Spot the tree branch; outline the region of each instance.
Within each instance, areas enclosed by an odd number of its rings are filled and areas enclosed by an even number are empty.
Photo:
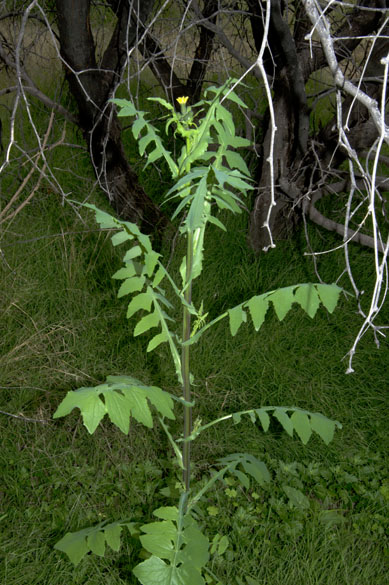
[[[305,200],[302,207],[304,214],[308,216],[310,220],[329,231],[333,231],[344,238],[345,236],[345,226],[330,219],[317,210],[312,201]],[[368,247],[374,250],[375,246],[374,238],[368,235],[362,233],[358,230],[354,230],[348,227],[346,234],[347,238],[344,244],[351,242],[355,242],[363,246]],[[378,249],[382,254],[384,251],[384,246],[378,241]]]
[[[170,65],[158,43],[144,27],[143,28],[144,41],[139,46],[139,50],[148,58],[149,62],[148,64],[150,68],[171,102],[174,103],[177,98],[186,94],[187,91],[185,86],[179,79]]]
[[[373,99],[350,81],[346,79],[338,63],[334,48],[334,42],[331,36],[329,24],[324,14],[319,14],[314,0],[302,0],[306,10],[307,14],[311,21],[313,28],[309,36],[310,40],[314,31],[319,35],[323,50],[329,67],[338,88],[347,93],[356,99],[367,108],[380,135],[384,131],[384,139],[389,145],[389,127],[383,123],[381,113],[377,101]]]
[[[194,58],[187,82],[188,93],[192,96],[193,101],[197,102],[200,98],[200,96],[205,74],[212,51],[215,32],[204,26],[203,22],[199,23],[200,33],[200,37],[199,42],[196,48]],[[218,12],[218,0],[210,0],[204,2],[203,19],[207,19],[210,23],[215,25],[216,23]]]
[[[67,120],[74,124],[77,124],[77,117],[75,116],[60,104],[56,103],[36,87],[34,83],[24,69],[20,67],[20,72],[21,78],[27,85],[23,85],[23,89],[31,95],[39,100],[50,109],[55,111],[62,115]],[[7,54],[0,40],[0,58],[5,64],[9,68],[16,72],[17,70],[16,63]],[[18,85],[1,90],[1,94],[5,94],[10,93],[19,89]]]
[[[200,24],[211,31],[217,36],[219,40],[229,52],[246,71],[250,71],[257,79],[262,80],[262,76],[255,63],[252,63],[242,55],[239,51],[235,49],[233,45],[224,32],[220,27],[206,19],[204,19],[198,4],[197,0],[192,0],[191,7],[195,14],[198,20],[198,24]]]

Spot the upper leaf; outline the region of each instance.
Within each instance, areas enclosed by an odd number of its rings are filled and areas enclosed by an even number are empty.
[[[146,148],[152,143],[154,147],[148,156],[148,161],[146,165],[163,157],[168,165],[173,178],[177,176],[178,172],[178,168],[171,155],[170,151],[165,148],[157,130],[154,127],[145,117],[146,113],[143,111],[137,110],[133,104],[127,100],[123,99],[115,99],[110,100],[117,105],[120,109],[118,113],[118,117],[131,116],[137,116],[137,120],[133,123],[132,130],[134,137],[138,140],[139,150],[142,156],[145,152]],[[168,108],[173,108],[169,104]],[[143,136],[139,139],[142,132]]]

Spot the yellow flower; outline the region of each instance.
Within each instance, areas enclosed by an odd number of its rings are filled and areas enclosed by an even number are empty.
[[[189,98],[188,96],[185,96],[177,98],[177,102],[181,105],[185,105],[187,102]]]

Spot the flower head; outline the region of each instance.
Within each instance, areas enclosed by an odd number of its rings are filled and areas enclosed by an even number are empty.
[[[189,96],[185,96],[177,98],[177,102],[181,105],[185,105],[187,102],[189,98]]]

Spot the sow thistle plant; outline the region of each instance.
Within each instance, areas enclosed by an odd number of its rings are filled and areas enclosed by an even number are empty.
[[[228,319],[231,335],[235,336],[241,325],[251,319],[255,332],[259,330],[271,305],[281,321],[296,302],[313,319],[321,302],[330,313],[335,309],[341,289],[335,285],[317,284],[299,284],[257,295],[229,309],[208,323],[202,302],[198,306],[191,296],[195,281],[203,271],[204,233],[209,223],[223,230],[227,229],[217,216],[218,209],[241,213],[242,199],[253,187],[248,167],[237,149],[248,146],[250,141],[237,135],[232,115],[224,105],[228,100],[243,109],[247,107],[232,89],[230,80],[221,87],[208,87],[202,101],[190,107],[186,96],[179,98],[180,112],[164,99],[150,98],[168,110],[165,130],[183,139],[184,143],[177,159],[164,145],[158,130],[149,122],[146,112],[137,110],[131,102],[123,99],[112,100],[120,110],[118,116],[133,116],[132,132],[138,143],[140,155],[147,155],[147,165],[164,158],[175,183],[165,196],[178,202],[172,219],[182,215],[179,231],[186,242],[186,252],[180,264],[180,281],[176,282],[163,263],[161,255],[154,250],[150,239],[135,224],[115,218],[92,205],[84,204],[94,211],[101,228],[115,230],[111,239],[114,246],[128,244],[122,267],[112,276],[121,282],[117,297],[130,296],[126,318],[137,317],[133,336],[147,333],[150,337],[146,351],[151,352],[164,342],[168,344],[181,394],[177,396],[155,386],[149,386],[130,375],[110,376],[101,385],[69,391],[54,414],[54,418],[63,417],[78,407],[88,433],[93,434],[105,415],[125,434],[129,433],[131,417],[151,429],[155,420],[160,424],[180,472],[179,492],[177,506],[168,505],[154,510],[155,521],[141,524],[130,518],[110,523],[104,522],[74,533],[67,533],[54,547],[66,553],[76,566],[89,551],[103,557],[107,545],[115,551],[119,551],[122,528],[127,527],[132,535],[138,535],[147,558],[132,570],[142,585],[203,585],[216,579],[206,566],[212,554],[222,554],[229,541],[219,535],[211,543],[203,532],[197,507],[206,492],[219,481],[224,482],[231,476],[247,489],[252,481],[262,486],[271,479],[265,463],[248,453],[231,453],[215,462],[211,473],[197,485],[191,481],[191,443],[213,425],[253,423],[266,432],[273,416],[292,438],[294,431],[305,445],[314,432],[326,443],[330,442],[339,423],[317,413],[312,413],[295,407],[261,406],[228,414],[210,422],[192,424],[192,413],[195,405],[190,391],[194,379],[190,370],[191,349],[210,328],[223,319]],[[183,432],[175,439],[168,424],[175,419],[175,406],[183,409]],[[175,308],[172,297],[179,306],[182,317],[180,326],[172,316]]]

